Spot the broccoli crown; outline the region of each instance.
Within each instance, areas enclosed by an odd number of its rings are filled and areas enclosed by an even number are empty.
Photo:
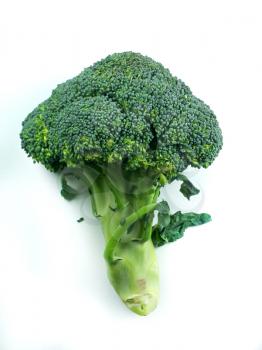
[[[22,146],[25,150],[34,160],[43,164],[52,172],[67,166],[73,167],[90,162],[105,164],[121,161],[126,169],[151,168],[165,174],[175,174],[182,171],[189,165],[197,167],[207,167],[212,163],[222,146],[222,134],[215,116],[211,110],[204,102],[193,96],[189,88],[180,80],[172,76],[168,69],[150,58],[137,53],[129,52],[113,54],[85,69],[78,76],[59,85],[53,91],[51,96],[30,113],[23,123],[23,128],[21,134]]]

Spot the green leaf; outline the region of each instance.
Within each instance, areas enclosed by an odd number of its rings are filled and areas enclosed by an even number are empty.
[[[162,227],[162,228],[168,226],[170,222],[170,209],[168,203],[165,201],[163,201],[159,203],[155,206],[157,207],[154,209],[158,211],[158,225]]]
[[[199,214],[195,213],[182,213],[179,211],[174,214],[170,216],[170,221],[168,225],[164,226],[160,223],[159,223],[153,227],[152,236],[152,240],[155,247],[158,247],[170,242],[173,242],[179,238],[183,237],[186,228],[194,226],[201,225],[210,221],[212,217],[208,214],[204,213]]]
[[[200,192],[188,179],[185,175],[179,174],[176,177],[176,179],[182,181],[181,187],[180,188],[180,192],[188,199],[190,199],[190,197],[199,193]]]
[[[170,209],[168,203],[166,201],[162,201],[158,203],[157,204],[155,208],[155,211],[156,209],[159,213],[164,214],[168,214],[170,213]]]
[[[79,180],[79,176],[78,178],[77,175],[73,173],[66,173],[68,174],[63,174],[61,180],[62,188],[60,193],[65,199],[70,201],[71,200],[75,198],[76,196],[80,194],[80,192],[78,189],[74,188],[68,184],[68,181],[70,177],[76,179],[74,180]]]
[[[158,217],[158,225],[162,227],[167,227],[170,223],[170,215],[168,214],[160,214],[159,212]]]

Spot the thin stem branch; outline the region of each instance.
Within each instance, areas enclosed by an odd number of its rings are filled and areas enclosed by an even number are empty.
[[[138,220],[148,213],[154,210],[156,203],[152,203],[152,204],[147,205],[140,208],[135,212],[130,215],[125,219],[123,219],[123,222],[118,226],[110,239],[107,244],[104,253],[104,258],[109,262],[107,263],[112,263],[115,261],[114,254],[115,249],[119,241],[122,236],[126,231],[130,225],[131,225]]]

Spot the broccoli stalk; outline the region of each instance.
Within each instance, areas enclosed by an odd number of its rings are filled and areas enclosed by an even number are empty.
[[[67,169],[83,182],[90,193],[94,215],[100,220],[105,238],[105,248],[104,255],[108,268],[109,279],[122,300],[133,311],[141,315],[149,314],[156,306],[159,295],[159,283],[157,262],[154,248],[173,241],[182,237],[186,228],[202,224],[210,220],[209,214],[185,213],[178,212],[171,214],[167,202],[157,202],[161,187],[175,180],[182,181],[180,190],[187,199],[200,192],[182,173],[188,166],[207,168],[214,160],[222,147],[222,134],[214,113],[204,102],[194,96],[189,88],[160,64],[148,57],[132,52],[124,52],[111,55],[84,70],[77,76],[56,87],[50,97],[33,110],[24,121],[21,134],[22,148],[37,162],[41,162],[49,171],[58,172]],[[65,174],[62,178],[62,195],[70,201],[78,194],[77,190],[69,185]],[[158,223],[153,226],[154,211],[158,211]]]
[[[154,248],[173,241],[182,237],[186,228],[206,223],[211,219],[209,215],[192,213],[182,214],[178,212],[171,216],[167,201],[157,202],[161,186],[166,184],[165,176],[152,171],[128,171],[124,170],[121,163],[116,163],[105,166],[89,165],[79,169],[73,168],[63,175],[61,193],[65,198],[71,200],[79,193],[67,183],[67,176],[72,175],[83,182],[90,192],[93,213],[101,222],[105,240],[104,258],[106,259],[109,280],[117,293],[129,309],[140,315],[147,315],[156,308],[159,297],[159,276],[157,259]],[[188,199],[198,191],[184,175],[179,174],[176,179],[183,180],[181,191]],[[158,211],[158,223],[153,227],[154,210]]]
[[[156,206],[160,188],[157,184],[157,176],[147,172],[135,171],[129,172],[122,170],[120,163],[105,167],[97,167],[87,166],[79,170],[72,169],[86,184],[89,190],[94,215],[100,220],[105,240],[104,258],[106,259],[109,280],[122,301],[133,311],[141,315],[147,315],[156,307],[159,296],[159,280],[158,265],[154,247],[151,239],[153,218],[153,213]],[[73,191],[64,179],[63,193]]]

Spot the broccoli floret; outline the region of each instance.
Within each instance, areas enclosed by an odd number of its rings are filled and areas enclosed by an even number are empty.
[[[49,170],[54,172],[69,169],[76,178],[84,183],[90,193],[94,213],[101,222],[106,242],[106,246],[104,255],[107,262],[109,278],[116,291],[127,306],[136,313],[143,315],[147,314],[155,308],[158,300],[158,270],[154,248],[181,237],[186,227],[201,224],[210,220],[208,214],[182,213],[170,214],[167,202],[157,203],[160,188],[176,179],[182,181],[181,191],[188,199],[199,192],[181,173],[189,166],[206,168],[213,162],[222,147],[222,134],[215,115],[207,105],[193,95],[188,87],[180,80],[172,76],[168,69],[148,57],[131,52],[113,54],[85,69],[78,76],[59,85],[52,92],[51,96],[30,113],[24,121],[21,135],[22,147],[36,162],[40,162]],[[64,174],[62,195],[69,200],[76,196],[76,191],[70,187]],[[153,227],[154,210],[158,210],[158,224]]]

